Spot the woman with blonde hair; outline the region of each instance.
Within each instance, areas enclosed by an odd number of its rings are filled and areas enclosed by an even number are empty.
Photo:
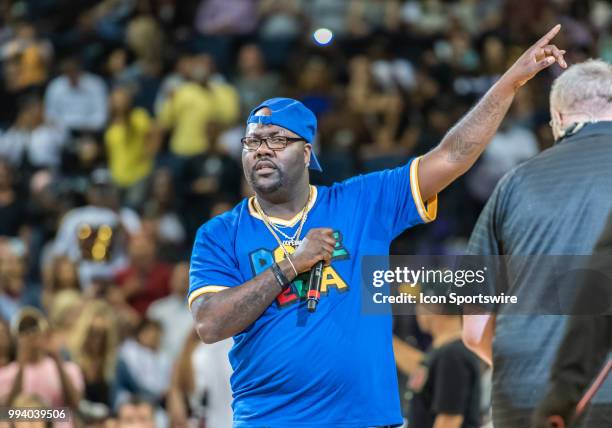
[[[115,371],[116,353],[119,341],[118,334],[117,320],[112,307],[102,300],[93,300],[87,303],[77,320],[70,343],[70,350],[72,358],[82,369],[85,381],[85,400],[110,405],[111,384]]]
[[[70,360],[70,347],[69,343],[74,333],[76,325],[75,322],[80,316],[83,310],[85,301],[84,298],[79,291],[69,289],[65,289],[56,292],[52,295],[48,295],[48,300],[46,308],[50,324],[52,328],[48,341],[51,348],[68,360]]]

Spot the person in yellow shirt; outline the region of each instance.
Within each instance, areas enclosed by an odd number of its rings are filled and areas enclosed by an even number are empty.
[[[145,109],[137,107],[132,108],[132,92],[126,87],[118,87],[111,93],[111,122],[104,135],[108,163],[113,181],[122,191],[124,197],[124,201],[127,205],[137,207],[144,198],[146,190],[146,180],[152,170],[154,163],[154,159],[160,144],[159,134],[151,118]]]
[[[169,150],[174,155],[182,157],[190,157],[206,153],[209,147],[208,125],[213,122],[226,126],[232,125],[239,118],[239,96],[234,87],[228,84],[210,79],[213,67],[212,60],[208,55],[201,55],[193,58],[188,81],[179,86],[164,103],[159,117],[161,125],[165,130],[172,131],[169,144]]]

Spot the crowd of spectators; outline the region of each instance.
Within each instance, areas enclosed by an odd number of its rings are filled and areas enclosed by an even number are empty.
[[[185,301],[190,247],[198,227],[210,217],[222,213],[251,192],[242,176],[240,139],[249,110],[267,97],[288,96],[302,100],[317,115],[319,126],[316,149],[325,172],[312,174],[314,184],[329,184],[357,174],[396,166],[432,148],[526,47],[559,21],[564,27],[557,41],[566,51],[569,64],[597,56],[612,61],[612,7],[604,0],[24,0],[0,0],[0,402],[70,406],[87,426],[185,426],[189,418],[206,419],[212,428],[227,427],[228,386],[227,341],[209,347],[198,342]],[[424,228],[415,228],[394,243],[394,252],[442,254],[460,251],[496,181],[507,171],[553,143],[548,124],[548,85],[560,70],[553,67],[520,92],[500,131],[474,169],[441,195],[440,220]],[[330,29],[335,37],[325,46],[315,43],[312,34],[318,27]]]

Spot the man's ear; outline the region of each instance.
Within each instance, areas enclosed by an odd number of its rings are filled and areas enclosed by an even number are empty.
[[[551,109],[551,112],[553,120],[557,123],[561,125],[563,122],[563,117],[561,113],[557,110],[555,109]]]
[[[305,143],[304,146],[304,159],[306,167],[309,167],[310,163],[311,154],[312,150],[312,145],[309,143]]]
[[[558,110],[551,108],[551,114],[552,122],[551,124],[553,136],[555,141],[559,140],[559,139],[564,137],[564,133],[563,116]]]

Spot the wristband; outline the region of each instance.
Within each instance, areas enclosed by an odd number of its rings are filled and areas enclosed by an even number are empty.
[[[279,265],[276,262],[272,264],[271,268],[274,275],[281,288],[282,291],[284,291],[289,287],[291,283],[282,271]]]

